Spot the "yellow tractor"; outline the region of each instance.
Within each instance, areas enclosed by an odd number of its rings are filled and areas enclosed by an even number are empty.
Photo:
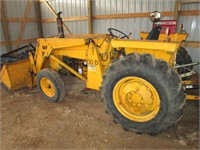
[[[108,30],[109,34],[93,34],[77,36],[75,35],[64,38],[62,26],[62,21],[58,13],[58,23],[60,20],[59,31],[59,37],[51,38],[43,38],[37,40],[37,46],[35,51],[29,51],[29,58],[11,63],[4,64],[1,70],[0,79],[3,86],[10,90],[16,90],[26,86],[30,88],[36,86],[43,96],[50,102],[58,102],[64,98],[65,94],[65,86],[63,81],[59,74],[59,70],[66,69],[77,77],[86,82],[86,88],[101,91],[101,96],[109,114],[112,115],[114,122],[118,123],[126,130],[130,130],[139,133],[145,133],[155,135],[167,129],[177,122],[181,118],[186,97],[183,87],[181,79],[175,68],[176,55],[181,43],[180,39],[176,41],[142,40],[131,40],[128,35],[116,29],[110,28]],[[118,34],[123,35],[118,37]]]

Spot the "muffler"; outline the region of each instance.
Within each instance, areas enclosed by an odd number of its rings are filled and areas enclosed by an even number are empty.
[[[63,23],[61,16],[60,16],[62,12],[58,12],[57,15],[57,24],[58,30],[59,38],[64,38],[64,34]]]

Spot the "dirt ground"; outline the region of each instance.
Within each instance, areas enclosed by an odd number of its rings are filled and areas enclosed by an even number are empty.
[[[100,92],[91,91],[83,92],[84,86],[84,82],[74,77],[63,77],[67,89],[67,93],[64,99],[59,103],[50,103],[44,100],[35,87],[32,91],[26,88],[13,93],[5,92],[1,87],[0,91],[1,95],[1,114],[0,118],[1,124],[1,149],[11,149],[15,148],[22,149],[80,149],[87,149],[91,148],[98,149],[199,149],[199,106],[193,102],[187,103],[184,112],[183,117],[179,123],[165,132],[153,137],[145,134],[139,135],[133,132],[124,131],[119,125],[113,123],[111,116],[106,114],[104,104],[100,101]]]

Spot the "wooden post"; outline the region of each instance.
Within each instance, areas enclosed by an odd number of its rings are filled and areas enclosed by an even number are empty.
[[[178,0],[176,0],[175,5],[174,18],[174,19],[178,21],[179,13],[181,5],[180,1]]]
[[[181,4],[179,0],[176,0],[175,3],[175,7],[174,16],[174,20],[178,21],[177,22],[176,29],[176,33],[179,29],[179,27],[177,27],[178,23],[179,16],[179,12],[181,7]]]
[[[57,14],[54,10],[46,0],[43,0],[44,3],[53,14],[57,19]],[[72,33],[67,26],[63,23],[64,29],[67,30],[71,35]]]
[[[37,22],[35,23],[37,23],[38,35],[39,38],[43,38],[43,31],[42,24],[41,19],[42,21],[41,17],[42,19],[41,15],[41,11],[40,2],[38,1],[34,1],[35,6],[35,10]]]
[[[92,1],[90,0],[88,0],[88,33],[91,34],[92,32]]]
[[[6,13],[4,1],[0,1],[1,8],[0,6],[1,10],[2,27],[3,31],[5,40],[8,44],[6,46],[7,52],[10,52],[12,50],[12,46],[10,40],[11,42],[10,37],[10,36],[9,32],[10,34],[9,30],[8,25],[6,18],[7,18]]]
[[[27,4],[27,5],[23,19],[23,22],[21,23],[20,30],[18,38],[18,40],[21,40],[23,35],[26,23],[26,19],[27,19],[29,15],[32,2],[32,0],[29,0]],[[17,49],[19,46],[19,44],[17,44],[16,47]]]

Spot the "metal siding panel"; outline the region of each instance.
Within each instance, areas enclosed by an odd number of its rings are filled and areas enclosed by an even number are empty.
[[[62,9],[63,17],[67,17],[68,11],[67,2],[64,0],[62,2]]]
[[[23,17],[26,9],[27,3],[27,1],[20,0],[16,3],[15,8],[16,9],[17,8],[16,14],[17,16],[15,17]],[[19,11],[18,12],[18,10],[19,10]]]
[[[0,30],[1,34],[0,39],[1,41],[5,41],[4,34],[2,28],[2,24],[0,22]],[[1,55],[7,52],[6,47],[7,46],[0,46],[0,55]]]
[[[100,29],[101,26],[100,25],[101,20],[94,20],[93,23],[93,27],[95,27],[93,30],[94,33],[102,33]]]
[[[180,16],[179,19],[178,26],[180,26],[181,22],[184,26],[185,31],[189,34],[189,35],[187,39],[189,41],[199,41],[200,37],[200,16]],[[193,62],[199,62],[200,60],[200,48],[188,48],[188,47],[186,48],[189,54],[191,55]],[[181,10],[200,10],[200,3],[193,3],[189,4],[183,4],[182,3]],[[200,66],[195,66],[194,69],[195,70],[198,72],[200,72],[199,67]]]
[[[196,40],[200,39],[200,16],[181,16],[179,17],[178,26],[180,26],[181,22],[184,26],[184,30],[185,29],[188,34],[189,32],[189,36],[187,40],[191,40],[198,41]],[[200,3],[195,3],[193,4],[183,4],[181,8],[181,10],[199,10],[200,8]]]
[[[45,10],[47,14],[46,13],[47,17],[46,15],[47,19],[50,18],[54,18],[54,15],[52,13],[44,3],[45,7]],[[52,1],[51,3],[51,1],[47,2],[50,4],[53,9]]]
[[[0,39],[1,41],[5,41],[4,34],[2,28],[2,23],[0,21],[0,30],[1,34]]]
[[[24,32],[22,39],[31,39],[39,37],[38,36],[37,28],[37,24],[33,22],[28,22],[30,23],[27,23],[25,27]]]
[[[87,34],[87,30],[88,32],[87,27],[87,21],[75,21],[77,22],[73,21],[75,22],[70,22],[66,25],[69,27],[73,27],[73,26],[76,22],[76,27],[72,28],[72,30],[70,30],[74,33],[72,34]]]
[[[18,39],[18,35],[20,30],[20,27],[21,23],[17,22],[11,22],[13,23],[9,23],[8,27],[9,25],[10,35],[11,41],[17,40]]]
[[[76,29],[75,33],[77,34],[81,34],[82,31],[80,30],[82,30],[81,27],[82,24],[81,21],[76,21]]]
[[[57,25],[54,23],[44,23],[43,26],[44,37],[49,37],[58,35],[57,29]]]
[[[186,48],[186,49],[191,57],[193,62],[200,62],[200,49],[198,48]],[[194,66],[194,68],[193,69],[199,73],[200,73],[200,69],[199,64],[198,66]]]
[[[75,0],[73,1],[71,1],[71,10],[72,12],[70,17],[74,17],[75,15]],[[73,21],[73,23],[74,23],[74,22]]]
[[[117,12],[117,1],[116,0],[114,1],[112,0],[111,3],[111,14],[116,14]]]
[[[81,7],[80,3],[81,1],[80,0],[76,0],[76,6],[75,4],[76,8],[76,16],[81,16]]]
[[[124,0],[122,4],[123,8],[122,6],[123,12],[124,13],[129,13],[129,6],[128,8],[129,4],[129,0]]]
[[[129,37],[132,39],[135,38],[135,31],[136,33],[135,28],[135,19],[134,18],[130,18],[129,21],[129,27],[130,31],[128,31],[132,33],[133,34]]]
[[[88,15],[87,2],[87,0],[82,0],[84,1],[84,5],[86,16]],[[92,3],[93,5],[93,0]],[[92,11],[93,11],[93,10],[92,9]]]
[[[71,1],[67,1],[67,3],[68,11],[66,12],[68,12],[66,16],[69,17],[73,16],[72,15],[72,12]]]
[[[72,23],[73,27],[72,25],[72,30],[71,30],[73,34],[76,34],[77,33],[76,28],[76,21],[73,21]]]
[[[7,51],[6,46],[0,46],[0,55],[7,53]]]
[[[43,19],[47,18],[47,14],[46,9],[47,9],[44,3],[40,3],[41,9],[41,18]]]
[[[36,18],[35,7],[35,3],[33,1],[30,9],[29,18]]]
[[[12,17],[10,16],[14,17],[14,14],[13,16],[14,12],[15,11],[7,11],[9,10],[13,10],[14,8],[13,2],[15,1],[6,1],[8,2],[4,2],[5,6],[5,10],[7,15],[7,17]]]
[[[111,19],[111,27],[113,28],[117,28],[117,22],[116,24],[117,20],[118,19]]]
[[[73,22],[67,22],[66,24],[70,31],[74,34],[72,31],[73,26]],[[65,30],[64,32],[66,32]],[[68,34],[68,33],[67,32],[67,34]]]
[[[148,6],[149,2],[148,4],[147,0],[146,0],[142,2],[142,12],[148,12],[149,10],[148,11]]]
[[[183,23],[185,31],[189,34],[188,38],[186,39],[189,41],[199,41],[200,37],[200,16],[182,16],[180,17],[179,18],[179,26],[182,22]],[[193,62],[199,62],[200,60],[200,48],[187,48],[189,47],[186,48],[189,54],[191,55]],[[195,70],[198,72],[199,72],[199,67],[197,66],[195,66],[194,69]]]
[[[99,11],[98,8],[99,10],[98,4],[98,0],[94,0],[96,1],[92,1],[92,9],[93,15],[95,15],[99,14],[98,11]]]
[[[105,3],[105,14],[111,14],[111,0],[106,0]],[[111,26],[111,21],[112,20],[109,19],[105,20],[105,26],[106,28],[110,28]]]
[[[135,8],[134,1],[133,0],[129,0],[129,6],[128,4],[129,9],[128,7],[129,11],[129,13],[134,13],[135,12]]]
[[[123,1],[125,0],[116,0],[116,13],[118,14],[122,14],[123,12]]]
[[[145,26],[141,24],[141,19],[139,18],[135,18],[135,34],[134,32],[135,36],[134,38],[137,39],[139,39],[139,32],[141,31],[145,31],[140,28],[144,27]]]
[[[102,15],[106,14],[106,10],[105,3],[106,5],[106,0],[101,0],[100,3],[100,7],[101,13]]]
[[[136,0],[135,3],[135,12],[140,13],[138,12],[142,12],[141,8],[142,4],[142,1],[140,0]]]
[[[28,1],[23,0],[20,0],[16,1],[5,1],[5,7],[6,13],[8,18],[23,18],[24,16],[24,15]],[[23,39],[36,38],[38,37],[36,30],[37,32],[37,27],[36,23],[27,23],[25,27],[25,29],[23,35]],[[11,41],[14,41],[18,39],[18,35],[20,31],[21,22],[9,22],[8,25],[8,29],[9,27]],[[32,3],[31,9],[28,17],[31,18],[35,18],[35,14],[34,3]],[[4,49],[3,53],[6,53],[6,46],[2,46],[0,47]]]
[[[140,24],[148,22],[149,19],[147,18],[143,18],[142,20],[139,18],[133,19],[135,18],[126,19],[127,18],[123,19],[112,19],[111,18],[110,23],[108,23],[100,28],[95,28],[94,31],[96,33],[108,33],[107,30],[109,27],[116,28],[120,30],[128,35],[131,32],[132,33],[131,38],[138,39],[139,39],[139,32],[142,31],[146,31],[146,26],[141,26],[137,25]],[[105,20],[94,20],[94,26],[98,26],[104,23]]]
[[[110,1],[112,0],[106,0],[105,3],[105,14],[110,14],[111,10],[110,11],[111,7],[111,2]]]
[[[74,18],[75,14],[75,0],[74,0],[72,1],[71,2],[71,12],[72,10],[71,16],[73,16]]]
[[[83,34],[87,34],[88,32],[88,21],[83,21],[82,32]]]
[[[200,3],[198,2],[199,3],[195,3],[183,4],[181,6],[181,10],[200,10]]]
[[[65,1],[63,0],[59,0],[60,2],[59,9],[62,10],[63,14],[64,13],[64,9]]]
[[[27,6],[27,2],[25,1],[20,0],[18,1],[5,1],[5,3],[7,15],[9,18],[17,18],[22,17],[24,16],[25,8],[26,4]]]
[[[49,1],[49,3],[56,13],[59,11],[56,6],[56,3],[58,2],[54,1]]]
[[[95,6],[95,15],[108,14],[132,13],[147,12],[153,11],[157,9],[161,11],[169,11],[173,10],[174,5],[174,1],[170,0],[167,2],[163,0],[151,0],[151,2],[148,0],[106,0],[108,1],[101,0],[94,0]],[[97,32],[103,33],[104,30],[105,32],[104,26],[108,27],[112,27],[115,26],[115,28],[126,28],[127,24],[131,30],[131,24],[137,23],[136,24],[138,25],[136,27],[137,31],[141,31],[138,29],[144,29],[142,30],[148,31],[151,29],[152,25],[148,18],[138,18],[134,19],[128,18],[130,19],[109,19],[96,21],[96,20],[93,22],[99,22],[94,24],[94,31],[99,31]],[[139,38],[139,34],[138,33],[135,37]],[[169,19],[173,19],[170,17],[163,17]],[[102,8],[102,3],[106,6]],[[167,7],[164,6],[167,4]],[[140,26],[142,27],[137,27]],[[95,29],[98,28],[97,30]]]

